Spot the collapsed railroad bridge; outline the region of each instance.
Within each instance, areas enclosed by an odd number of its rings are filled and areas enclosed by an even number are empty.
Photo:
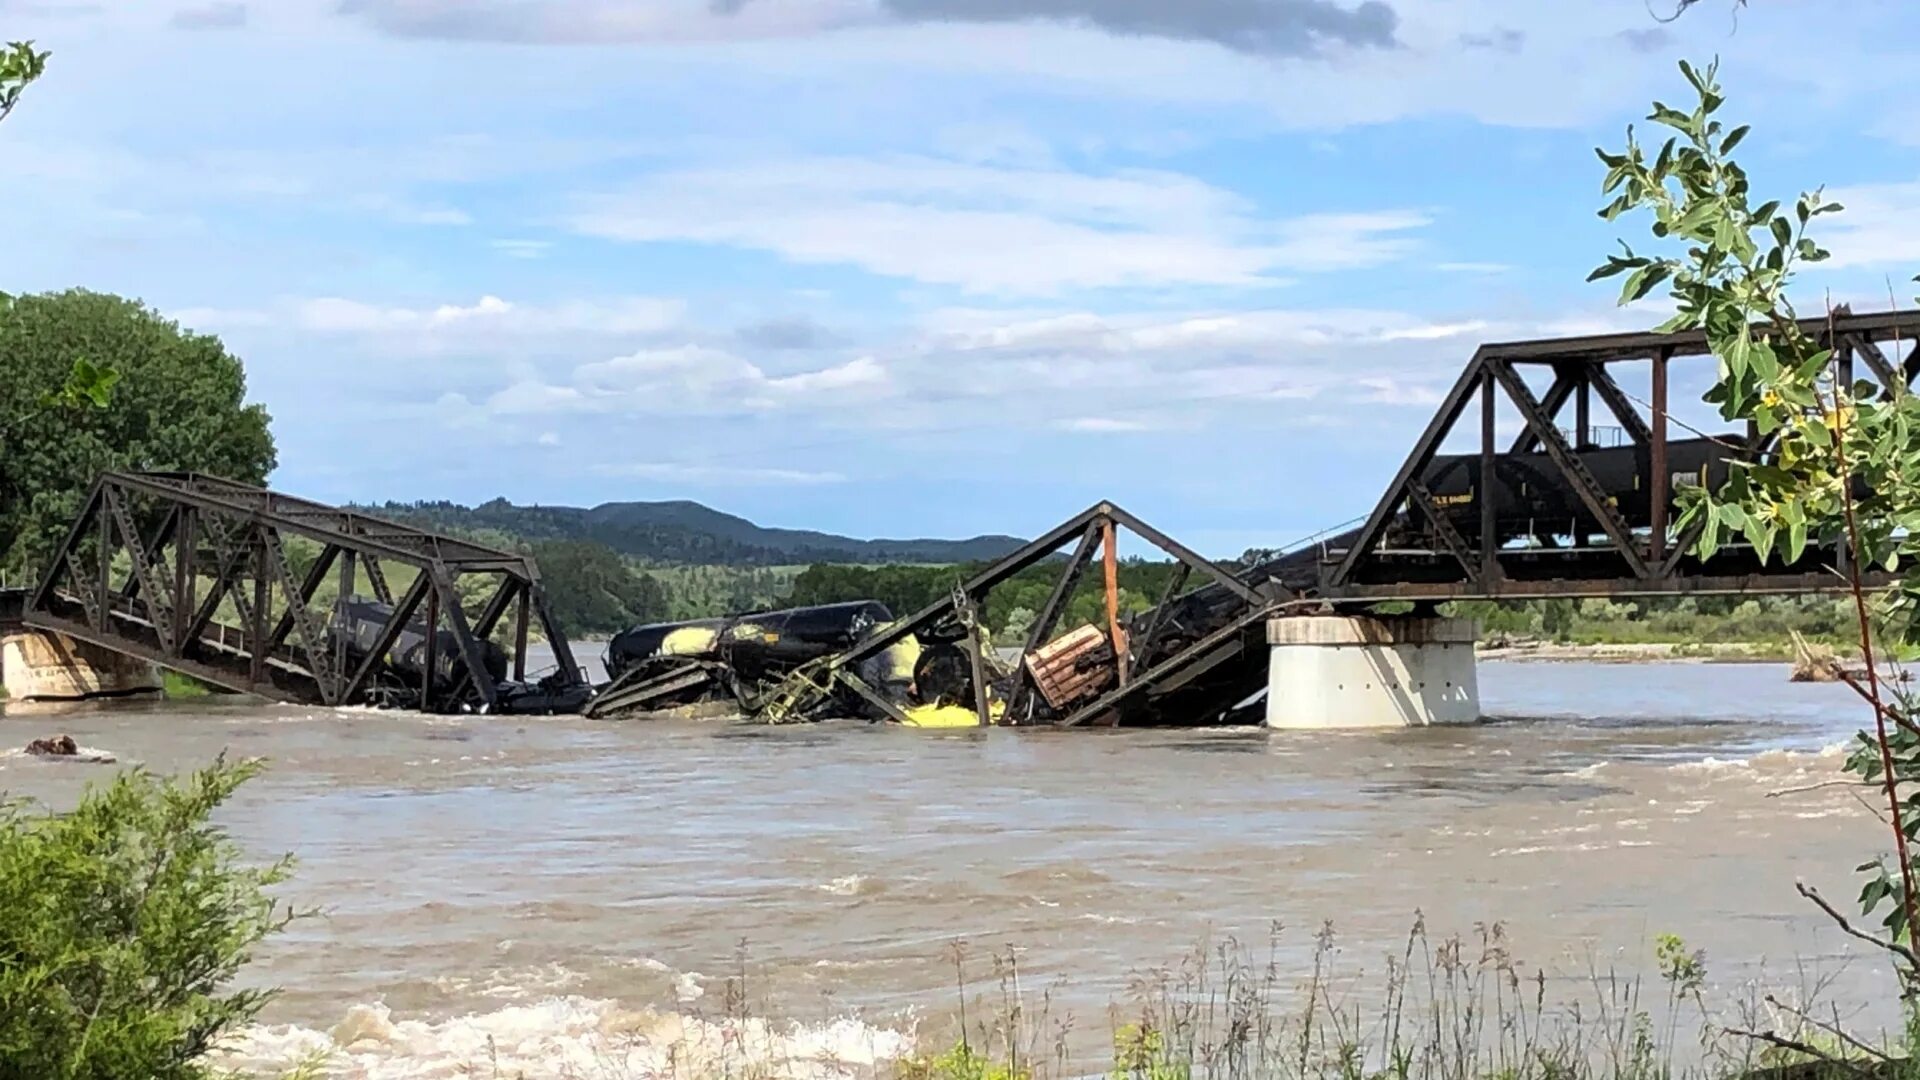
[[[772,721],[850,714],[920,726],[1270,723],[1317,727],[1359,717],[1370,723],[1441,723],[1477,717],[1471,628],[1435,615],[1446,600],[1836,591],[1847,552],[1814,544],[1789,565],[1734,544],[1703,560],[1694,550],[1699,524],[1677,525],[1679,492],[1720,485],[1736,466],[1769,460],[1773,437],[1756,431],[1700,432],[1677,425],[1667,406],[1674,364],[1712,359],[1702,335],[1644,332],[1485,345],[1476,350],[1366,518],[1248,567],[1227,567],[1206,559],[1113,503],[1100,502],[961,582],[942,600],[902,618],[870,601],[633,628],[608,651],[609,684],[590,688],[548,606],[531,558],[215,478],[172,474],[108,474],[95,487],[46,578],[21,602],[20,623],[175,668],[217,686],[289,701],[446,711],[571,712],[610,717],[721,705]],[[1883,394],[1907,393],[1920,369],[1920,311],[1807,319],[1802,330],[1834,350],[1836,379],[1870,378]],[[1016,651],[1003,656],[979,622],[987,595],[1021,571],[1045,563],[1059,570],[1049,598]],[[1120,535],[1129,534],[1173,559],[1177,570],[1156,604],[1127,618],[1118,609],[1113,573]],[[1061,627],[1065,605],[1087,573],[1105,578],[1105,625]],[[526,638],[536,622],[552,647],[556,670],[529,680]],[[296,575],[281,539],[294,534],[321,544],[321,558]],[[1620,365],[1646,365],[1647,396],[1630,394],[1615,375]],[[479,577],[490,584],[470,614],[459,581]],[[1366,614],[1387,600],[1412,610],[1387,619]]]

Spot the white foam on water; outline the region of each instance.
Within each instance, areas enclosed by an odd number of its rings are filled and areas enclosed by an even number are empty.
[[[434,986],[445,992],[503,999],[521,999],[536,994],[552,994],[573,988],[585,980],[585,976],[556,962],[542,965],[494,971],[479,979],[463,976],[444,976],[434,980]]]
[[[1812,751],[1784,749],[1771,749],[1758,752],[1748,757],[1732,758],[1706,757],[1697,761],[1683,762],[1668,766],[1670,772],[1715,775],[1725,775],[1739,772],[1772,774],[1817,772],[1838,768],[1841,761],[1854,748],[1850,742],[1836,742]]]
[[[867,876],[856,873],[836,878],[817,887],[821,890],[835,895],[846,896],[852,896],[860,893],[869,880]]]
[[[913,1031],[876,1027],[851,1017],[810,1025],[747,1018],[707,1019],[650,1010],[626,1010],[609,1001],[567,996],[443,1020],[396,1018],[384,1003],[354,1004],[332,1028],[324,1031],[296,1025],[258,1025],[244,1030],[215,1052],[215,1065],[264,1075],[310,1059],[325,1059],[320,1075],[339,1080],[437,1080],[495,1075],[537,1080],[621,1080],[644,1077],[745,1075],[796,1080],[831,1080],[879,1075],[892,1062],[913,1052]]]

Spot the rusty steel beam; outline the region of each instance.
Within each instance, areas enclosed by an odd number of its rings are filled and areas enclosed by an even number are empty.
[[[1664,562],[1668,519],[1668,433],[1669,425],[1668,402],[1668,350],[1656,350],[1652,363],[1652,387],[1649,491],[1650,505],[1650,527],[1648,561],[1659,564]]]
[[[1657,348],[1669,348],[1672,356],[1701,356],[1711,352],[1704,333],[1695,329],[1669,333],[1635,332],[1528,340],[1483,345],[1482,352],[1487,356],[1512,362],[1533,363],[1570,362],[1588,365],[1595,369],[1609,363],[1646,359]],[[1830,321],[1836,335],[1845,334],[1861,335],[1875,341],[1898,339],[1913,340],[1920,329],[1920,311],[1910,309],[1890,312],[1809,317],[1799,320],[1800,331],[1809,338],[1819,340],[1826,334]],[[1771,324],[1761,323],[1754,326],[1755,334],[1764,335],[1773,332]]]
[[[1483,585],[1486,579],[1484,573],[1485,562],[1478,560],[1468,548],[1464,538],[1440,510],[1431,493],[1419,480],[1409,481],[1407,490],[1413,504],[1427,520],[1447,551],[1458,562],[1468,581],[1477,586]],[[1497,565],[1497,556],[1490,556],[1486,561]]]
[[[420,704],[427,708],[494,708],[500,693],[486,670],[483,641],[516,596],[526,596],[542,619],[564,670],[543,702],[586,690],[562,631],[546,609],[532,559],[228,481],[191,474],[106,473],[97,480],[64,543],[22,611],[22,623],[63,632],[82,619],[98,643],[235,688],[313,705],[358,703],[396,635],[404,632],[419,603],[412,599],[382,628],[380,649],[372,656],[349,655],[349,637],[335,633],[332,610],[315,604],[320,586],[337,569],[342,602],[352,594],[362,566],[385,604],[392,602],[381,561],[414,569],[415,590],[446,604],[450,638],[444,645],[430,636],[428,649],[452,648],[467,671],[461,686],[423,686]],[[452,583],[460,573],[501,573],[500,587],[487,604],[478,627],[468,625]],[[301,536],[321,546],[313,565],[297,576],[287,561],[286,536]],[[526,635],[515,635],[515,668],[525,668]],[[222,604],[230,601],[237,626],[220,623]],[[131,569],[123,583],[115,583],[117,558]],[[142,535],[138,524],[151,519],[161,524],[151,535]],[[272,610],[276,594],[287,601],[283,612]],[[203,596],[199,578],[212,575]]]

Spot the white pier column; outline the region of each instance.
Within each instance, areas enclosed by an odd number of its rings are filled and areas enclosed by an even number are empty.
[[[12,701],[76,700],[93,697],[161,692],[163,685],[160,673],[155,665],[58,634],[24,628],[0,635],[0,685],[4,685]]]
[[[1304,729],[1373,728],[1475,723],[1480,717],[1474,645],[1478,633],[1472,619],[1400,616],[1302,616],[1270,619],[1266,636],[1271,650],[1265,725],[1275,728]]]

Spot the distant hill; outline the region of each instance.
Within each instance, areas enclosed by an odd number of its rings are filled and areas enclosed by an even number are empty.
[[[1015,550],[1026,541],[1010,536],[982,536],[960,540],[922,539],[858,539],[815,531],[768,528],[689,500],[607,503],[589,509],[554,506],[521,506],[498,498],[471,508],[448,502],[392,503],[360,508],[369,512],[430,528],[465,534],[496,533],[527,540],[586,540],[601,543],[621,553],[652,563],[749,566],[900,563],[945,564],[993,560]]]

